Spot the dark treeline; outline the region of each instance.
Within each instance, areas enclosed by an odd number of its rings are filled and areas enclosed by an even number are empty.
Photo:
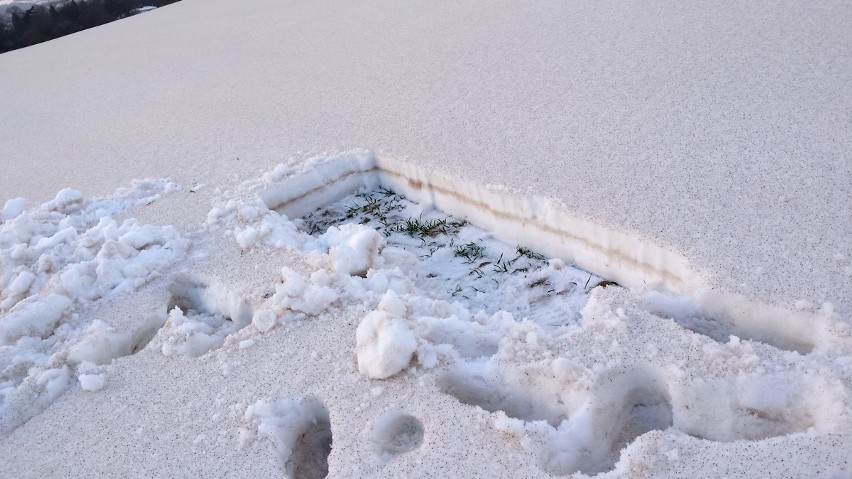
[[[142,6],[153,6],[158,7],[173,3],[179,0],[68,0],[48,5],[34,5],[25,10],[13,6],[8,9],[5,16],[0,15],[0,53],[32,45],[110,22],[133,14]]]

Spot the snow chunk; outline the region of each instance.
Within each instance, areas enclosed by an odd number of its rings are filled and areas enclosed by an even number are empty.
[[[15,198],[6,201],[3,208],[0,212],[0,223],[16,218],[24,211],[26,204],[25,198]]]
[[[328,246],[333,268],[336,272],[354,276],[365,276],[370,269],[376,267],[380,261],[379,250],[385,245],[385,240],[375,229],[359,224],[345,224],[338,227],[331,226],[318,240]]]
[[[15,279],[11,282],[7,288],[7,293],[10,295],[18,295],[26,293],[30,288],[36,278],[35,274],[26,270],[18,274]]]
[[[402,317],[406,316],[407,312],[407,307],[393,290],[389,290],[383,297],[379,304],[379,309],[387,312],[395,316]]]
[[[13,308],[11,312],[0,320],[0,341],[6,344],[13,342],[25,336],[44,338],[52,333],[64,312],[71,306],[71,300],[64,296],[58,295],[51,295],[44,297],[35,297],[20,303]]]
[[[282,283],[276,286],[276,292],[270,300],[281,310],[289,310],[302,312],[308,315],[315,316],[322,312],[338,299],[338,292],[328,286],[328,278],[322,274],[312,274],[309,283],[304,276],[286,266],[282,271]]]
[[[176,306],[169,314],[166,324],[161,332],[165,337],[161,350],[166,357],[179,356],[198,357],[212,350],[222,347],[226,337],[241,329],[243,325],[220,314],[191,310],[186,313]]]
[[[129,332],[118,332],[111,325],[96,319],[87,329],[85,338],[71,348],[68,357],[69,361],[76,363],[88,362],[97,365],[108,364],[114,359],[129,354],[132,348],[133,338]]]
[[[368,313],[358,326],[356,334],[357,343],[356,347],[359,369],[362,374],[375,379],[383,379],[393,376],[408,366],[417,347],[416,337],[401,318],[397,317],[386,311],[381,310]],[[392,298],[389,303],[393,304]]]
[[[69,188],[65,188],[57,193],[54,199],[42,205],[42,211],[64,211],[71,210],[83,203],[83,194],[78,190]]]
[[[81,374],[78,378],[80,382],[82,389],[86,391],[99,391],[104,387],[105,383],[105,377],[101,374]]]
[[[262,332],[266,332],[272,329],[275,325],[277,318],[274,312],[269,310],[258,310],[253,317],[252,322],[258,330]]]
[[[240,247],[245,249],[254,247],[257,243],[265,243],[274,247],[298,247],[303,244],[305,235],[298,231],[296,225],[284,216],[268,209],[264,203],[257,199],[246,201],[239,201],[231,199],[224,206],[211,209],[207,216],[207,225],[212,226],[221,224],[234,226],[233,234]]]

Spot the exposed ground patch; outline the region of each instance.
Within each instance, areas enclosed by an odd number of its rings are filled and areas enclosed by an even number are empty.
[[[386,188],[379,188],[346,197],[302,218],[301,227],[305,232],[320,237],[331,229],[347,223],[359,224],[375,229],[385,240],[384,256],[410,270],[410,278],[432,298],[463,302],[473,309],[481,309],[491,313],[501,310],[510,312],[518,317],[528,317],[546,325],[555,326],[576,323],[589,289],[600,284],[603,279],[558,261],[552,262],[542,254],[520,245],[511,245],[498,240],[490,233],[433,208],[415,203]]]
[[[590,324],[581,324],[580,312],[594,288],[631,288],[688,293],[702,290],[704,278],[690,270],[682,257],[636,238],[573,218],[566,209],[545,199],[521,196],[498,188],[483,187],[364,156],[354,161],[331,162],[287,179],[261,192],[259,201],[212,212],[212,217],[238,218],[235,234],[241,246],[264,243],[303,250],[318,266],[317,276],[330,271],[345,292],[341,299],[363,301],[368,310],[358,328],[358,334],[373,322],[379,330],[370,355],[362,354],[360,335],[356,350],[360,373],[378,381],[434,368],[437,389],[464,404],[491,412],[495,430],[521,438],[520,446],[534,449],[541,469],[555,475],[611,471],[624,449],[651,431],[674,429],[694,437],[718,442],[767,439],[809,429],[815,422],[807,398],[797,397],[770,401],[751,391],[748,381],[762,381],[763,371],[750,377],[724,377],[714,386],[723,388],[720,396],[702,382],[722,367],[695,365],[700,360],[735,363],[731,371],[754,371],[751,357],[773,357],[781,352],[732,341],[730,336],[764,342],[781,349],[806,353],[816,346],[828,319],[804,330],[800,315],[790,322],[773,320],[773,311],[734,295],[711,292],[682,303],[650,302],[644,309],[726,345],[719,347],[644,314],[629,315],[605,293],[585,310]],[[403,453],[423,429],[414,418],[397,426],[389,419],[373,438],[380,456],[390,457]],[[650,336],[639,342],[634,338],[659,329],[673,333],[676,353]],[[601,277],[567,265],[555,256],[598,272]],[[564,341],[587,341],[586,348],[576,343],[566,350]],[[379,372],[371,372],[369,365],[390,365]],[[637,296],[625,295],[633,308]],[[692,358],[683,363],[679,351]]]
[[[340,156],[270,186],[259,194],[265,206],[293,218],[308,215],[359,190],[390,189],[415,201],[421,201],[468,220],[509,244],[516,244],[550,258],[556,257],[626,287],[666,291],[690,297],[707,291],[706,280],[700,272],[694,270],[686,258],[669,248],[632,233],[618,230],[571,213],[570,208],[560,202],[472,182],[425,169],[413,163],[393,158],[377,157],[368,152],[360,151]],[[764,342],[782,349],[806,353],[817,347],[839,348],[847,352],[852,346],[848,333],[843,337],[837,337],[838,326],[834,320],[819,315],[787,311],[757,303],[734,292],[713,291],[701,300],[700,314],[681,323],[711,337],[719,338],[730,331],[742,338]],[[429,232],[431,227],[442,227],[440,218],[415,216],[411,229]],[[483,259],[498,268],[499,254]],[[475,242],[466,252],[472,259],[478,255]],[[471,241],[461,238],[453,245],[462,247]],[[470,295],[460,284],[456,295]],[[530,285],[538,285],[539,278],[532,278]],[[546,294],[551,288],[542,283]],[[503,260],[514,259],[504,255]]]

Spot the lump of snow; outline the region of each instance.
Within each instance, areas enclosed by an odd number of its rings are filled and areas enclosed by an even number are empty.
[[[70,209],[71,207],[80,205],[84,200],[82,193],[78,190],[66,188],[57,193],[56,197],[52,200],[42,205],[42,210],[47,211],[62,211]]]
[[[119,240],[122,243],[129,246],[134,249],[139,250],[144,249],[156,241],[154,235],[155,231],[149,228],[134,228],[121,236]]]
[[[114,359],[127,355],[131,352],[133,343],[132,335],[128,332],[118,332],[111,325],[96,319],[87,329],[85,338],[71,348],[68,357],[70,361],[77,363],[88,362],[97,365],[108,364]]]
[[[105,377],[101,374],[81,374],[78,378],[82,388],[87,391],[97,391],[101,390],[104,386],[105,382]]]
[[[211,209],[207,216],[207,224],[211,226],[218,224],[231,224],[235,226],[233,233],[238,244],[244,249],[253,247],[261,241],[274,247],[294,247],[301,246],[304,241],[295,224],[282,215],[268,209],[262,201],[258,200],[243,202],[231,199],[224,206]]]
[[[43,338],[49,336],[54,330],[62,315],[71,306],[71,300],[64,296],[58,295],[51,295],[44,297],[35,297],[24,301],[15,306],[8,315],[0,319],[0,340],[7,344],[15,341],[25,336],[39,337]]]
[[[417,347],[417,342],[414,335],[401,318],[395,317],[385,311],[371,311],[359,324],[356,335],[357,343],[356,347],[359,371],[369,377],[376,379],[385,379],[403,370],[409,363]]]
[[[37,277],[31,272],[26,270],[18,274],[14,280],[8,285],[7,291],[9,295],[18,295],[26,293]]]
[[[0,212],[0,223],[9,220],[13,219],[20,215],[25,209],[26,201],[22,198],[15,198],[6,201],[3,208]]]
[[[329,251],[334,271],[354,276],[365,276],[370,269],[376,266],[379,260],[379,251],[386,241],[375,229],[362,225],[352,224],[345,224],[339,227],[330,227],[328,231],[319,239],[330,247]]]
[[[240,247],[244,249],[250,248],[256,244],[258,239],[259,234],[258,230],[252,227],[248,227],[244,229],[238,229],[235,233],[235,237]]]
[[[286,266],[282,271],[282,283],[276,286],[276,292],[272,298],[272,302],[281,309],[301,312],[314,316],[320,313],[338,299],[338,293],[333,289],[327,286],[329,282],[327,277],[321,274],[312,274],[309,284],[304,276]]]
[[[188,243],[173,226],[159,227],[148,225],[140,225],[134,220],[126,220],[120,226],[111,218],[103,218],[96,227],[89,230],[85,235],[103,238],[102,245],[93,258],[87,257],[78,262],[71,263],[59,273],[58,282],[64,292],[76,300],[95,300],[108,294],[123,294],[138,288],[186,253]],[[77,236],[73,228],[69,228],[67,235],[62,241],[71,245]],[[53,236],[59,236],[62,232]]]
[[[402,317],[406,315],[407,309],[405,305],[396,293],[392,290],[389,290],[383,297],[379,304],[379,309],[387,312],[395,316]]]
[[[176,356],[197,357],[222,346],[227,336],[239,330],[242,326],[220,314],[214,314],[198,312],[190,310],[186,315],[180,308],[176,307],[169,313],[167,322],[161,333],[165,338],[161,350],[163,354],[168,357]]]
[[[275,325],[277,318],[274,312],[270,310],[258,310],[253,317],[252,322],[258,330],[262,332],[266,332],[272,329]]]
[[[303,291],[306,285],[305,279],[302,275],[290,268],[284,267],[281,271],[281,278],[282,282],[280,286],[277,287],[279,292],[291,296],[297,296]]]

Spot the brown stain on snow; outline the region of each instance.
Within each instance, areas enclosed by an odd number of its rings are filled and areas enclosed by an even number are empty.
[[[487,204],[440,185],[407,176],[397,171],[376,166],[369,169],[351,171],[324,183],[295,198],[291,198],[276,205],[267,205],[270,209],[281,212],[302,199],[317,194],[331,186],[354,175],[367,175],[375,173],[386,175],[405,181],[409,187],[419,192],[426,191],[432,191],[486,212],[496,218],[502,220],[517,223],[524,227],[531,227],[555,236],[564,243],[567,239],[581,244],[586,248],[597,252],[608,259],[612,259],[653,273],[674,285],[683,285],[684,279],[668,270],[658,268],[649,263],[638,261],[632,256],[621,250],[609,247],[603,247],[575,234],[567,230],[543,223],[515,213],[495,209]]]

